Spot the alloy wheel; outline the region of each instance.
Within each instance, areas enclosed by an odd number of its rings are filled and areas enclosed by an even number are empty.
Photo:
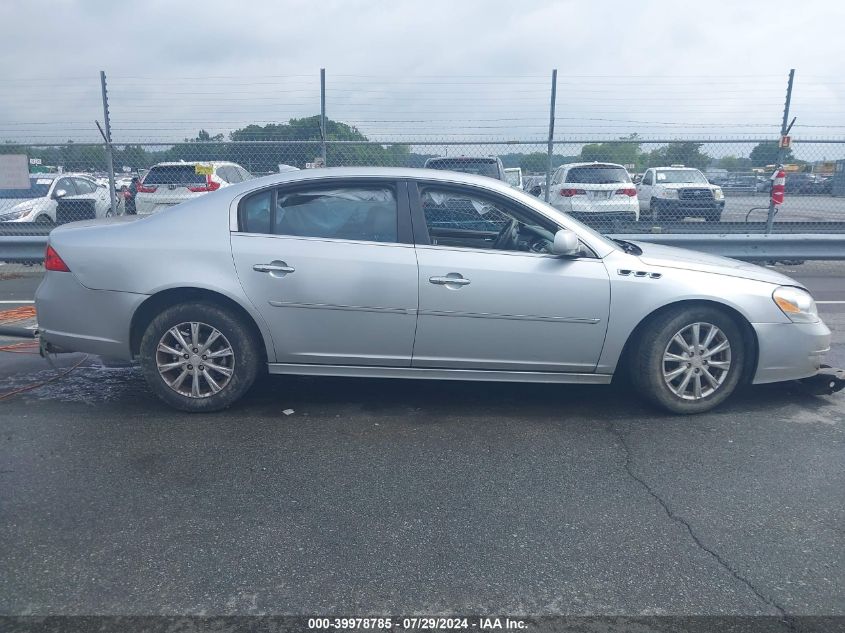
[[[675,395],[686,400],[699,400],[709,396],[719,389],[727,377],[731,366],[731,349],[729,340],[723,331],[711,323],[697,322],[686,326],[675,334],[670,340],[663,353],[662,368],[664,382]]]
[[[156,364],[160,376],[170,388],[181,395],[192,398],[206,398],[219,392],[227,386],[233,376],[235,363],[233,348],[224,335],[214,327],[204,323],[191,321],[181,323],[167,330],[158,343],[156,350]]]

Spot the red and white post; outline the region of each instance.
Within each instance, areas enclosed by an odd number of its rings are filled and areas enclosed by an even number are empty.
[[[772,206],[778,206],[784,203],[785,195],[785,170],[780,166],[772,175],[771,200]]]

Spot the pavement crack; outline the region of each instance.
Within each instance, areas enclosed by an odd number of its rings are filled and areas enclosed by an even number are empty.
[[[611,423],[608,428],[610,432],[618,441],[621,445],[624,457],[624,469],[627,475],[644,489],[662,508],[668,517],[674,522],[684,527],[697,547],[709,555],[739,582],[744,585],[761,601],[777,611],[790,631],[797,631],[795,622],[785,608],[756,588],[752,582],[738,571],[716,551],[704,543],[687,520],[674,512],[668,503],[640,476],[632,468],[633,461],[630,449],[625,434]]]

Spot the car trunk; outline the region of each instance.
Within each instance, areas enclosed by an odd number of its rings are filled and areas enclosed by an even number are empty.
[[[191,191],[190,188],[202,187],[207,184],[206,175],[196,173],[196,167],[193,163],[183,165],[162,165],[153,167],[143,180],[143,188],[156,188],[154,192],[138,191],[144,208],[142,212],[151,213],[176,204],[197,196],[198,192]]]

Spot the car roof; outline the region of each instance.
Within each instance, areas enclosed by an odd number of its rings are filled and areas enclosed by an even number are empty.
[[[150,168],[162,166],[177,166],[184,165],[188,166],[193,165],[210,165],[214,166],[231,165],[236,165],[238,164],[228,161],[210,161],[197,160],[193,161],[174,161],[157,163]]]
[[[668,166],[666,167],[654,167],[653,169],[657,170],[666,171],[690,171],[688,170],[701,171],[697,168],[691,167],[676,167]]]
[[[445,161],[458,161],[462,162],[475,161],[479,161],[490,162],[499,160],[499,158],[495,156],[451,156],[447,157],[429,157],[426,162]]]
[[[595,161],[593,162],[567,163],[560,165],[560,168],[568,169],[569,168],[591,166],[606,166],[617,167],[625,169],[623,165],[607,162],[601,162]]]
[[[85,178],[91,180],[95,180],[95,178],[89,175],[84,173],[70,172],[64,172],[60,173],[30,174],[30,178],[47,179],[55,180],[64,177],[74,177]]]

